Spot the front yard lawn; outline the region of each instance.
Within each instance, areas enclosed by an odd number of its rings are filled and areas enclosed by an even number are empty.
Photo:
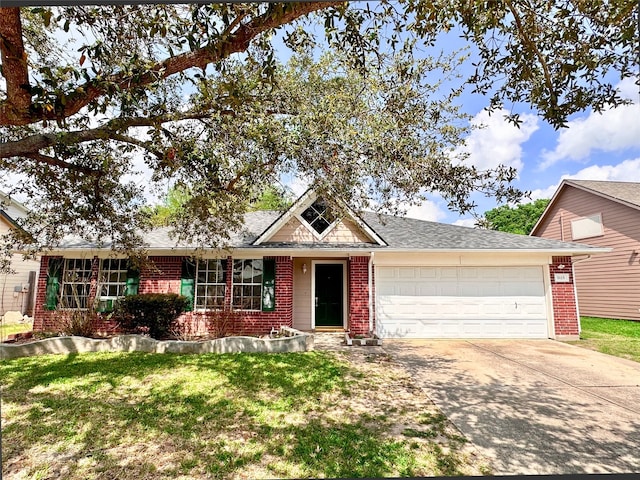
[[[608,319],[592,317],[581,317],[582,331],[580,337],[580,341],[572,343],[582,347],[589,348],[604,353],[640,362],[640,322],[626,320]]]
[[[491,471],[423,393],[413,385],[408,374],[397,367],[384,355],[319,352],[292,354],[174,355],[170,354],[110,353],[42,356],[5,361],[0,366],[2,382],[2,471],[6,478],[130,479],[183,478],[270,478],[480,475]]]

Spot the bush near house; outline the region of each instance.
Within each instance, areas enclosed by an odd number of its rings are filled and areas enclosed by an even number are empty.
[[[125,333],[146,333],[152,338],[158,339],[167,338],[172,324],[185,309],[188,301],[186,297],[173,293],[151,293],[126,296],[117,303],[111,317]]]

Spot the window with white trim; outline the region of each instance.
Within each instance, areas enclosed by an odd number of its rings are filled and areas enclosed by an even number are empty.
[[[224,307],[225,292],[226,286],[226,268],[227,264],[226,260],[215,259],[199,260],[197,267],[196,278],[195,309],[220,309]]]
[[[336,219],[336,217],[331,210],[325,201],[321,199],[317,199],[312,205],[302,212],[301,217],[319,234],[323,234],[333,223]]]
[[[84,309],[88,308],[88,300],[91,287],[92,267],[92,259],[80,259],[66,258],[64,262],[60,303],[61,308],[74,309]]]
[[[103,259],[102,262],[99,277],[99,300],[114,300],[125,296],[127,287],[127,280],[129,264],[127,259]]]
[[[594,214],[571,221],[572,240],[577,240],[604,235],[602,219],[601,214]]]
[[[263,259],[242,259],[240,260],[234,260],[233,269],[233,306],[243,310],[261,310],[262,305]]]

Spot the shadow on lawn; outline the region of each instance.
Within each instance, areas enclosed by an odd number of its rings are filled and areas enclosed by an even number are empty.
[[[603,473],[637,473],[640,469],[640,421],[634,412],[616,407],[615,415],[610,413],[613,405],[598,397],[599,387],[582,384],[581,388],[575,388],[568,382],[557,381],[541,371],[527,370],[496,355],[490,368],[483,368],[472,352],[472,347],[461,341],[448,352],[431,348],[399,343],[386,345],[385,349],[392,354],[410,370],[416,383],[423,386],[448,418],[476,445],[486,454],[496,458],[495,475]],[[635,384],[624,389],[627,407],[637,409],[640,404],[640,391]],[[550,373],[580,381],[580,369],[589,370],[589,364],[581,364],[575,371]],[[553,370],[554,364],[539,364],[542,369]]]
[[[4,447],[3,472],[14,475],[27,461],[32,463],[29,469],[45,468],[50,476],[109,478],[126,466],[126,474],[118,478],[165,477],[179,476],[226,478],[239,471],[269,462],[268,477],[379,477],[391,474],[413,475],[417,467],[415,454],[404,444],[384,435],[384,419],[365,423],[356,417],[342,424],[324,414],[323,393],[339,392],[348,405],[347,366],[325,352],[309,352],[304,354],[178,355],[152,355],[139,353],[51,356],[13,360],[0,367],[4,379],[3,400],[14,408],[3,431]],[[434,444],[430,446],[438,474],[459,474],[456,443],[447,452]],[[38,458],[38,454],[55,445],[55,449]],[[55,460],[57,454],[64,463]]]

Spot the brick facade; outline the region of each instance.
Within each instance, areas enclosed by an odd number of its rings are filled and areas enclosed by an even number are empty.
[[[291,257],[280,256],[263,258],[274,259],[276,267],[275,310],[270,312],[254,311],[236,311],[234,329],[236,334],[264,334],[282,325],[291,327],[293,323],[293,261]],[[144,268],[141,272],[138,292],[142,294],[153,293],[175,293],[180,294],[183,256],[150,256],[151,266]],[[46,310],[46,294],[49,260],[57,257],[43,256],[41,260],[34,319],[34,331],[57,331],[60,327],[60,317],[65,314],[63,310]],[[193,335],[205,335],[209,329],[206,317],[200,312],[187,312],[178,317],[178,325],[182,333]],[[102,334],[112,334],[117,332],[117,325],[105,315],[96,315],[97,331]],[[231,307],[232,297],[233,259],[228,256],[226,277],[225,304],[227,308]],[[93,257],[89,304],[92,304],[97,292],[99,265],[99,258]]]
[[[265,334],[282,325],[293,326],[293,259],[288,256],[264,257],[275,260],[276,270],[275,295],[275,311],[235,311],[234,318],[233,334]],[[575,293],[571,256],[553,257],[549,267],[553,308],[555,338],[577,338],[579,334],[579,321]],[[348,280],[348,329],[354,335],[367,335],[370,329],[369,314],[369,256],[355,256],[349,258],[347,264]],[[183,256],[151,256],[154,267],[144,269],[140,275],[139,293],[180,293]],[[59,326],[60,311],[50,311],[45,309],[47,276],[50,259],[59,257],[42,256],[36,298],[34,321],[34,331],[55,331]],[[183,333],[202,335],[208,333],[209,327],[207,320],[201,312],[187,312],[179,318],[178,323]],[[228,256],[226,277],[225,306],[231,307],[232,299],[233,259]],[[100,333],[111,334],[116,332],[116,325],[104,314],[97,318]],[[97,289],[99,258],[93,257],[90,297],[95,297]],[[569,282],[556,282],[555,273],[569,275]]]
[[[352,335],[364,335],[368,334],[370,329],[369,320],[369,257],[365,256],[359,256],[355,257],[350,257],[348,263],[348,294],[349,300],[348,317],[348,327]]]
[[[579,322],[577,306],[575,294],[572,260],[571,256],[557,256],[552,258],[552,262],[549,266],[551,280],[551,284],[555,335],[557,339],[572,338],[579,338]],[[555,274],[564,274],[569,276],[569,282],[556,282]]]

